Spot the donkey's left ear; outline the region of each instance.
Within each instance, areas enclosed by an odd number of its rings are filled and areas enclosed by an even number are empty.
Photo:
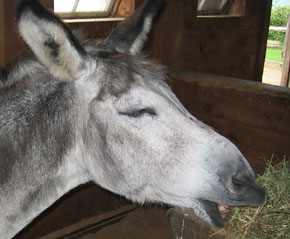
[[[165,0],[145,0],[142,6],[135,11],[132,15],[127,18],[115,28],[105,41],[109,44],[116,50],[120,52],[133,54],[134,55],[141,51],[144,44],[151,29],[153,20],[155,16],[159,10],[162,6]]]
[[[64,23],[59,20],[56,16],[47,10],[36,0],[22,0],[18,6],[17,11],[17,21],[19,30],[22,37],[26,43],[42,63],[46,66],[50,73],[61,80],[73,80],[77,79],[79,74],[85,66],[86,53],[74,36]]]

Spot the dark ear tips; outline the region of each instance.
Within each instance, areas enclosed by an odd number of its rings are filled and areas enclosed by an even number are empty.
[[[22,0],[24,1],[19,1],[19,3],[16,9],[16,18],[18,22],[22,14],[29,5],[27,4],[27,0]]]
[[[155,15],[161,10],[165,3],[165,0],[149,0],[144,9],[143,12],[151,12],[152,15]]]
[[[49,19],[54,21],[58,21],[58,18],[52,13],[44,7],[42,6],[38,0],[21,0],[18,5],[16,11],[16,18],[18,22],[25,11],[30,10],[34,13],[33,14],[40,18],[42,18]]]
[[[165,2],[164,0],[148,0],[143,3],[135,12],[124,21],[117,25],[117,26],[106,39],[105,42],[115,49],[116,51],[125,53],[129,53],[134,55],[138,53],[142,50],[143,46],[147,39],[147,36],[150,32],[153,20],[156,15]]]
[[[33,9],[37,8],[37,5],[40,5],[38,1],[36,0],[20,0],[16,10],[16,18],[19,19],[24,11],[27,9],[35,10]]]

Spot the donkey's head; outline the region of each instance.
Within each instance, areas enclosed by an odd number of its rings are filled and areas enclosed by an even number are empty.
[[[235,205],[258,205],[264,203],[266,196],[265,191],[255,181],[254,172],[238,149],[229,141],[195,118],[184,108],[166,83],[162,69],[138,54],[149,31],[153,19],[161,4],[159,0],[150,0],[132,16],[117,26],[104,42],[91,42],[78,39],[71,32],[59,19],[42,7],[37,1],[25,0],[18,7],[18,26],[24,40],[54,79],[72,85],[77,113],[74,117],[76,137],[74,148],[70,149],[66,160],[76,163],[89,174],[91,179],[103,187],[138,202],[161,202],[180,207],[194,208],[198,215],[213,225],[222,226],[224,221],[218,210],[218,204]]]

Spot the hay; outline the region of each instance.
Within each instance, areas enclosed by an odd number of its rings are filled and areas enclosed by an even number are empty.
[[[290,161],[285,159],[280,163],[272,166],[271,162],[267,162],[267,166],[263,175],[256,178],[258,182],[265,187],[268,195],[268,200],[266,204],[257,208],[247,207],[236,207],[232,209],[232,214],[224,230],[227,236],[227,239],[290,239]]]

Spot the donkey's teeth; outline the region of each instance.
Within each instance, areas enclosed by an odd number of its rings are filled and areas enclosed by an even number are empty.
[[[227,205],[222,204],[218,204],[218,209],[220,214],[223,219],[226,219],[229,215],[230,211],[230,207]]]

